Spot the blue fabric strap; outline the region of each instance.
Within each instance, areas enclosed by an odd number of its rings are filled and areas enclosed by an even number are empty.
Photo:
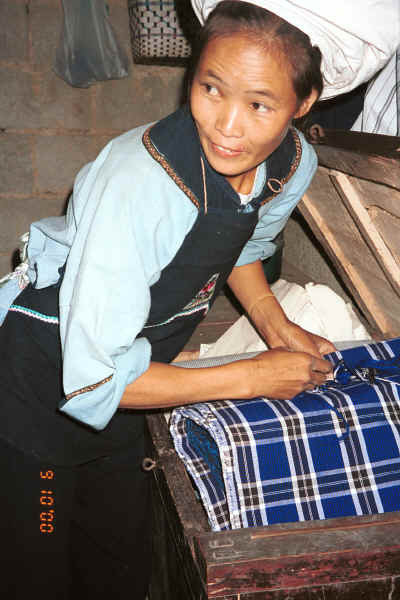
[[[318,394],[322,394],[330,389],[338,388],[349,383],[353,380],[373,385],[376,379],[381,372],[387,376],[399,374],[400,360],[398,356],[390,359],[380,360],[369,358],[360,359],[356,366],[350,367],[342,360],[337,364],[333,371],[333,379],[328,381],[311,392],[317,394],[317,400],[330,408],[337,416],[340,421],[344,424],[346,429],[342,436],[337,439],[342,440],[349,435],[350,428],[348,423],[339,409],[331,405],[326,398]],[[391,382],[396,385],[400,385],[395,382]]]
[[[382,360],[378,360],[371,358],[364,358],[359,361],[357,365],[351,368],[342,360],[338,364],[334,371],[334,379],[335,383],[344,384],[348,383],[353,378],[372,384],[374,383],[376,375],[378,375],[382,370],[384,375],[394,375],[399,373],[400,361],[399,357]]]

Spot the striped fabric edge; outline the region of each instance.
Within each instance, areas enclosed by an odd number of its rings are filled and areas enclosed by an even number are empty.
[[[12,312],[16,312],[35,319],[51,324],[58,325],[59,321],[58,317],[47,315],[20,305],[12,304],[8,310]]]
[[[237,501],[237,495],[238,491],[235,486],[234,475],[232,471],[233,461],[230,444],[227,438],[227,431],[223,429],[213,413],[214,406],[205,403],[190,407],[183,407],[178,411],[171,414],[170,428],[176,452],[184,463],[188,471],[195,481],[212,529],[214,531],[238,528],[242,525],[233,519],[233,524],[230,520],[232,513],[238,515],[240,511]],[[187,444],[184,428],[185,419],[193,420],[198,425],[203,426],[207,421],[207,430],[217,444],[219,451],[222,468],[225,490],[225,498],[221,498],[214,504],[210,503],[210,495],[197,463],[197,457],[192,454]],[[219,511],[219,507],[227,502],[229,507],[228,511]]]

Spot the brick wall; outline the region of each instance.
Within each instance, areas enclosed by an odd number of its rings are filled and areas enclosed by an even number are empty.
[[[107,0],[111,24],[130,61],[130,72],[127,78],[95,84],[87,89],[73,88],[52,72],[63,17],[61,0],[0,0],[0,277],[11,269],[13,255],[19,244],[18,239],[28,228],[32,221],[48,216],[61,214],[72,186],[75,175],[82,165],[93,159],[109,139],[132,127],[160,118],[175,109],[179,103],[184,72],[183,68],[151,67],[133,64],[131,56],[127,0]],[[308,239],[301,227],[291,221],[285,231],[286,244],[283,258],[291,270],[293,264],[304,272],[298,279],[319,281],[330,285],[340,293],[330,269],[320,252]],[[299,248],[303,249],[300,262],[298,254]]]
[[[141,66],[132,64],[130,45],[127,0],[108,0],[110,20],[118,39],[130,59],[130,72],[127,78],[99,83],[85,89],[71,87],[55,74],[52,69],[63,18],[61,0],[0,0],[0,276],[10,270],[13,252],[18,245],[18,237],[27,230],[31,222],[45,216],[57,215],[62,212],[76,173],[87,162],[92,160],[109,139],[132,127],[160,118],[175,109],[179,103],[184,72],[182,68]]]

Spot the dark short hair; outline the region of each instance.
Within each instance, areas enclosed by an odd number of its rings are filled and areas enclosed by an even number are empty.
[[[310,95],[313,89],[317,91],[319,97],[323,88],[323,79],[321,71],[321,52],[317,46],[312,46],[309,36],[272,12],[251,3],[235,0],[222,0],[209,15],[204,25],[199,32],[193,48],[191,70],[188,83],[191,83],[200,60],[202,52],[210,41],[215,38],[240,33],[256,39],[267,48],[284,54],[291,66],[293,87],[300,103]]]

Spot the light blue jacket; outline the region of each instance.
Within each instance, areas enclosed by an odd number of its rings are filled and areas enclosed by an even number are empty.
[[[145,337],[137,338],[147,319],[150,307],[150,286],[158,280],[163,269],[173,258],[196,219],[197,209],[142,145],[142,135],[147,125],[128,132],[110,142],[93,162],[85,166],[78,174],[66,216],[44,219],[31,225],[28,249],[28,274],[30,281],[40,289],[54,283],[60,278],[58,270],[67,260],[65,274],[60,292],[60,330],[63,358],[63,382],[66,401],[60,409],[97,429],[104,428],[116,410],[126,386],[146,371],[151,359],[151,346]],[[309,185],[316,168],[316,155],[300,133],[303,150],[300,165],[281,193],[259,209],[259,222],[252,237],[243,250],[237,264],[243,265],[272,255],[275,248],[272,241],[284,226],[290,214]],[[0,288],[0,324],[20,290],[14,277]],[[256,183],[255,196],[265,181],[261,175]]]

